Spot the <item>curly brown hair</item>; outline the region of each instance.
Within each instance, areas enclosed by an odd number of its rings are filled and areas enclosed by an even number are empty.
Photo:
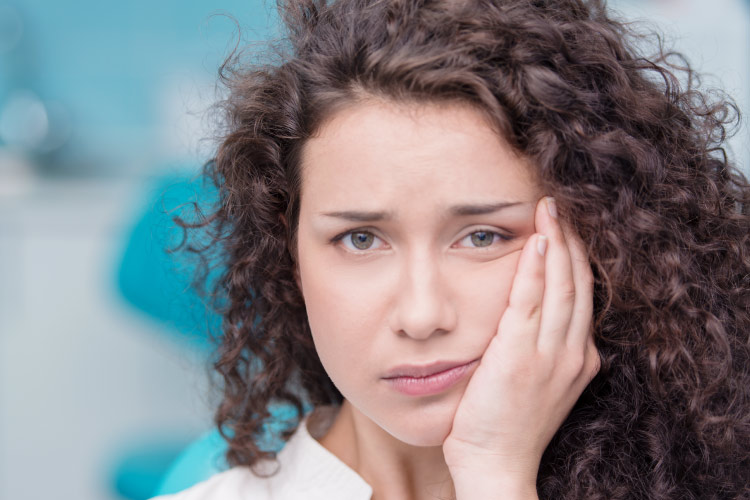
[[[638,55],[639,37],[628,25],[613,19],[599,0],[279,0],[279,10],[287,30],[281,42],[273,46],[279,60],[248,63],[235,51],[219,72],[230,93],[221,104],[227,127],[217,152],[204,171],[219,188],[219,203],[201,225],[215,230],[211,248],[220,248],[225,270],[215,289],[224,320],[215,367],[223,378],[223,397],[215,419],[229,444],[227,458],[230,465],[253,465],[275,454],[258,443],[272,403],[292,405],[298,417],[279,436],[288,440],[307,407],[341,403],[342,397],[323,369],[313,344],[303,299],[295,279],[295,238],[299,207],[301,147],[337,109],[373,97],[399,102],[464,102],[481,111],[519,154],[532,160],[541,188],[553,198],[587,244],[595,279],[595,340],[604,364],[544,453],[537,477],[540,499],[664,499],[749,498],[750,444],[750,187],[745,176],[729,162],[721,145],[738,117],[736,106],[725,95],[697,90],[696,76],[683,59],[661,49],[652,59]]]

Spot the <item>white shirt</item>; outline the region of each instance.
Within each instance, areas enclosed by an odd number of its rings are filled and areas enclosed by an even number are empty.
[[[323,411],[321,419],[317,410],[311,422],[310,414],[302,420],[298,428],[277,456],[278,466],[271,460],[261,462],[257,469],[265,475],[277,470],[275,474],[266,478],[257,477],[245,466],[235,467],[220,473],[177,494],[160,496],[153,500],[297,500],[301,499],[318,500],[371,500],[372,488],[362,477],[319,443],[313,436],[321,437],[330,425],[336,413]]]

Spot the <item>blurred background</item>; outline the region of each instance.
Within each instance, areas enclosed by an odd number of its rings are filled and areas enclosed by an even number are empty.
[[[194,177],[214,148],[212,118],[206,111],[219,96],[216,85],[218,67],[237,41],[239,25],[244,42],[262,41],[277,34],[277,18],[272,0],[172,0],[116,2],[87,0],[0,0],[0,499],[135,500],[148,497],[166,469],[183,448],[210,427],[214,399],[208,385],[206,326],[216,323],[189,289],[191,264],[165,252],[163,248],[180,240],[171,218],[186,202],[212,196]],[[706,83],[731,93],[745,114],[742,127],[730,143],[730,153],[748,174],[750,162],[750,0],[615,0],[608,3],[626,18],[650,22],[666,33],[668,43],[684,53],[696,69],[707,74]]]

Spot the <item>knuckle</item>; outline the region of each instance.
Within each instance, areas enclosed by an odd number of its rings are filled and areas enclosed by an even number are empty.
[[[582,353],[574,352],[570,352],[566,357],[564,365],[564,369],[566,374],[573,378],[577,378],[583,371],[585,367],[585,357]]]
[[[509,308],[515,311],[524,319],[532,319],[537,317],[541,311],[541,304],[527,297],[511,297],[509,300]]]
[[[601,357],[598,352],[597,352],[594,357],[594,365],[592,369],[591,376],[592,380],[601,370],[602,366],[602,362]]]
[[[588,365],[589,367],[587,371],[589,381],[593,380],[596,376],[601,370],[602,366],[602,359],[600,354],[592,342],[587,352]]]
[[[575,287],[571,284],[566,284],[560,291],[561,297],[564,302],[569,303],[574,303],[576,296],[576,291]]]
[[[538,281],[539,282],[543,283],[545,278],[545,270],[543,266],[538,266],[533,269],[533,270],[531,274],[533,279]]]
[[[540,316],[541,311],[541,307],[539,303],[535,303],[529,305],[526,310],[526,319],[530,319],[528,320],[534,319]]]

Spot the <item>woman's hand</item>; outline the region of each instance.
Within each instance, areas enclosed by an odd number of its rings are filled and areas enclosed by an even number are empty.
[[[536,234],[529,238],[521,253],[506,309],[500,320],[497,333],[492,339],[470,381],[455,414],[451,431],[443,444],[444,455],[452,475],[458,498],[501,498],[536,498],[536,477],[543,452],[583,391],[599,370],[600,358],[592,338],[593,292],[593,277],[584,246],[579,237],[560,225],[554,204],[544,197],[537,205],[535,215]]]

